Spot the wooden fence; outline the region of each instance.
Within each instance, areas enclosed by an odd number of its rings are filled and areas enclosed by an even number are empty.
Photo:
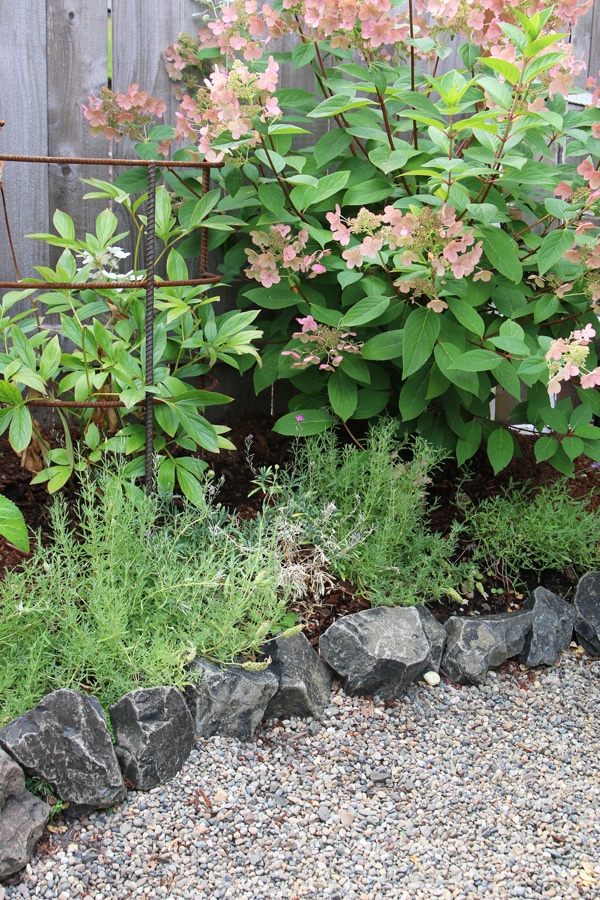
[[[113,84],[119,91],[134,83],[170,104],[164,120],[168,123],[174,121],[175,101],[165,69],[163,51],[183,30],[195,34],[202,6],[194,0],[0,0],[0,118],[7,122],[0,132],[0,154],[73,157],[108,157],[111,148],[104,138],[91,136],[81,108],[91,93],[97,95],[108,79],[108,51],[109,13],[107,7],[112,4],[112,38]],[[3,182],[20,276],[31,276],[35,265],[49,265],[49,250],[44,244],[24,238],[27,233],[50,231],[53,211],[59,208],[73,217],[78,235],[91,229],[101,207],[81,199],[87,188],[81,177],[108,177],[105,167],[95,170],[71,163],[43,165],[9,162],[5,163]],[[590,74],[597,74],[600,64],[600,0],[593,11],[579,21],[573,39],[577,54],[584,53]],[[15,273],[3,219],[0,215],[0,280],[14,280]],[[308,88],[309,69],[284,74],[283,83]],[[119,155],[133,155],[123,143],[114,148]],[[586,83],[583,74],[580,87]]]
[[[97,94],[108,79],[108,0],[0,0],[0,119],[7,121],[0,134],[0,153],[48,156],[109,156],[109,144],[101,137],[91,137],[81,107],[91,93]],[[202,6],[194,0],[112,0],[113,84],[121,91],[133,82],[171,104],[164,121],[173,122],[174,100],[164,64],[163,50],[184,30],[194,34]],[[59,208],[74,217],[78,234],[89,229],[100,209],[80,200],[87,189],[80,179],[90,175],[106,178],[106,171],[83,170],[81,166],[65,164],[48,166],[9,162],[4,168],[4,185],[21,276],[32,274],[33,265],[48,264],[45,246],[22,237],[28,233],[48,230],[54,210]],[[577,53],[584,53],[591,75],[600,69],[600,0],[592,12],[578,21],[574,42]],[[3,225],[0,221],[0,280],[13,279],[14,272]],[[293,74],[294,84],[301,87],[309,73],[306,69]],[[114,150],[131,154],[122,144]]]
[[[81,109],[91,93],[97,95],[108,80],[108,14],[106,0],[0,0],[0,116],[6,123],[0,134],[0,152],[8,154],[71,157],[108,157],[110,148],[104,137],[92,137]],[[100,208],[80,199],[89,188],[81,182],[81,177],[107,177],[107,171],[70,164],[42,166],[7,161],[4,170],[4,188],[21,276],[32,274],[32,265],[47,264],[46,249],[39,243],[22,238],[27,233],[49,230],[54,210],[59,208],[73,217],[78,235],[90,229]],[[193,0],[112,0],[113,82],[120,90],[135,82],[175,106],[165,68],[163,50],[183,31],[195,31],[194,15],[201,7]],[[0,280],[11,280],[15,273],[4,237],[4,225],[0,224]],[[132,153],[119,144],[116,152]],[[168,110],[165,121],[171,121]]]

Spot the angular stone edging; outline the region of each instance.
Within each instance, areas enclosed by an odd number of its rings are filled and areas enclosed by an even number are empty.
[[[319,639],[320,658],[301,632],[289,638],[276,637],[263,649],[271,664],[263,672],[249,672],[240,667],[223,668],[199,658],[190,669],[201,673],[201,682],[190,685],[183,694],[173,686],[137,689],[124,696],[109,710],[116,741],[113,747],[104,712],[95,698],[65,688],[51,693],[34,708],[0,729],[0,882],[25,866],[48,820],[50,808],[25,790],[24,772],[43,777],[76,816],[123,801],[128,789],[149,790],[171,779],[182,767],[198,737],[219,734],[250,741],[261,719],[320,716],[329,702],[333,677],[339,676],[347,693],[399,698],[418,677],[437,684],[439,671],[461,684],[482,684],[489,670],[514,657],[528,666],[553,665],[575,635],[587,652],[600,657],[600,571],[581,578],[572,604],[539,586],[517,612],[489,616],[451,617],[443,627],[425,607],[377,607],[338,619]]]

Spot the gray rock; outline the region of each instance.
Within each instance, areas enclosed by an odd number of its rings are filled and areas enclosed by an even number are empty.
[[[127,793],[101,706],[95,698],[69,689],[61,689],[48,695],[33,709],[14,720],[0,730],[0,743],[20,764],[26,772],[40,776],[51,785],[55,794],[69,805],[69,813],[76,815],[84,814],[94,809],[105,808],[125,799]]]
[[[7,802],[10,797],[19,797],[26,791],[25,784],[24,774],[18,763],[0,748],[0,811],[4,808]]]
[[[526,637],[532,626],[534,613],[530,610],[500,614],[487,617],[462,617],[452,616],[446,624],[447,642],[441,665],[443,671],[458,684],[481,684],[485,679],[488,669],[501,665],[505,660],[518,655],[523,651]]]
[[[574,600],[575,616],[575,632],[579,641],[586,651],[593,656],[600,656],[600,572],[593,572],[582,577],[579,582]]]
[[[415,608],[418,612],[425,635],[430,645],[430,650],[431,662],[430,671],[438,672],[442,658],[446,640],[446,629],[441,623],[437,621],[429,609],[424,606],[416,606]]]
[[[0,881],[21,870],[27,863],[33,854],[35,846],[42,834],[51,812],[50,807],[26,790],[24,774],[19,765],[4,751],[0,749]]]
[[[269,670],[251,672],[239,667],[223,669],[217,664],[199,657],[190,667],[191,684],[185,688],[185,698],[191,713],[196,734],[206,737],[216,734],[241,740],[251,740],[256,729],[263,717],[269,702],[279,687],[278,677]]]
[[[110,708],[109,713],[115,737],[115,751],[124,776],[131,782],[136,790],[147,791],[169,781],[182,767],[194,746],[194,728],[192,718],[183,696],[176,687],[141,688],[131,691]]]
[[[416,607],[404,608],[378,607],[346,616],[333,623],[320,638],[319,647],[325,660],[342,679],[346,693],[353,695],[377,694],[384,698],[398,698],[412,682],[425,672],[433,668],[432,647],[425,631],[421,614]]]
[[[271,657],[272,661],[270,668],[279,679],[279,688],[266,709],[265,718],[288,718],[292,716],[319,718],[330,701],[332,677],[331,671],[314,650],[303,633],[298,633],[289,637],[278,636],[265,646],[265,655]]]
[[[567,648],[572,638],[575,616],[575,610],[573,606],[565,602],[562,598],[543,587],[537,587],[523,605],[521,609],[533,611],[533,619],[532,628],[526,636],[523,650],[519,657],[519,661],[529,666],[554,665],[560,653]]]

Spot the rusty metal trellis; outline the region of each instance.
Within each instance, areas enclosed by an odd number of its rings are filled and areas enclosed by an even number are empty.
[[[146,294],[145,327],[146,352],[145,356],[146,370],[145,382],[148,386],[153,382],[155,257],[155,218],[156,174],[157,168],[165,168],[177,175],[175,169],[187,168],[202,169],[202,187],[200,196],[204,196],[209,188],[211,168],[220,168],[223,164],[200,161],[140,160],[106,158],[26,156],[0,154],[0,172],[3,161],[32,163],[91,165],[123,167],[146,167],[148,175],[148,197],[146,207],[147,223],[145,229],[145,259],[146,277],[142,280],[118,283],[118,288],[129,287],[144,288]],[[161,280],[160,286],[191,286],[217,283],[221,277],[208,272],[208,244],[207,229],[199,228],[199,259],[200,277],[195,279],[165,281]],[[153,407],[154,399],[150,391],[145,392],[145,483],[148,490],[152,490],[154,484],[153,463]],[[75,282],[55,283],[12,281],[0,281],[0,288],[52,289],[106,289],[115,287],[115,282]],[[123,401],[63,401],[50,398],[28,402],[29,406],[72,408],[111,408],[124,407]],[[10,228],[2,189],[5,219],[10,240]]]

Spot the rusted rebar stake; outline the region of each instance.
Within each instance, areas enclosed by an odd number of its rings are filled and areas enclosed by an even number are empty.
[[[151,386],[154,379],[153,363],[154,343],[154,290],[155,246],[155,208],[156,186],[156,166],[151,161],[148,165],[148,184],[147,219],[145,239],[146,295],[145,326],[146,354],[145,381],[146,387]],[[145,480],[146,490],[151,493],[154,489],[153,452],[153,396],[151,391],[146,390],[145,401]]]
[[[207,229],[203,228],[200,231],[200,240],[199,257],[200,273],[208,272],[209,259],[208,250],[208,233]],[[208,192],[210,188],[210,169],[204,169],[202,173],[202,196],[204,197]]]

